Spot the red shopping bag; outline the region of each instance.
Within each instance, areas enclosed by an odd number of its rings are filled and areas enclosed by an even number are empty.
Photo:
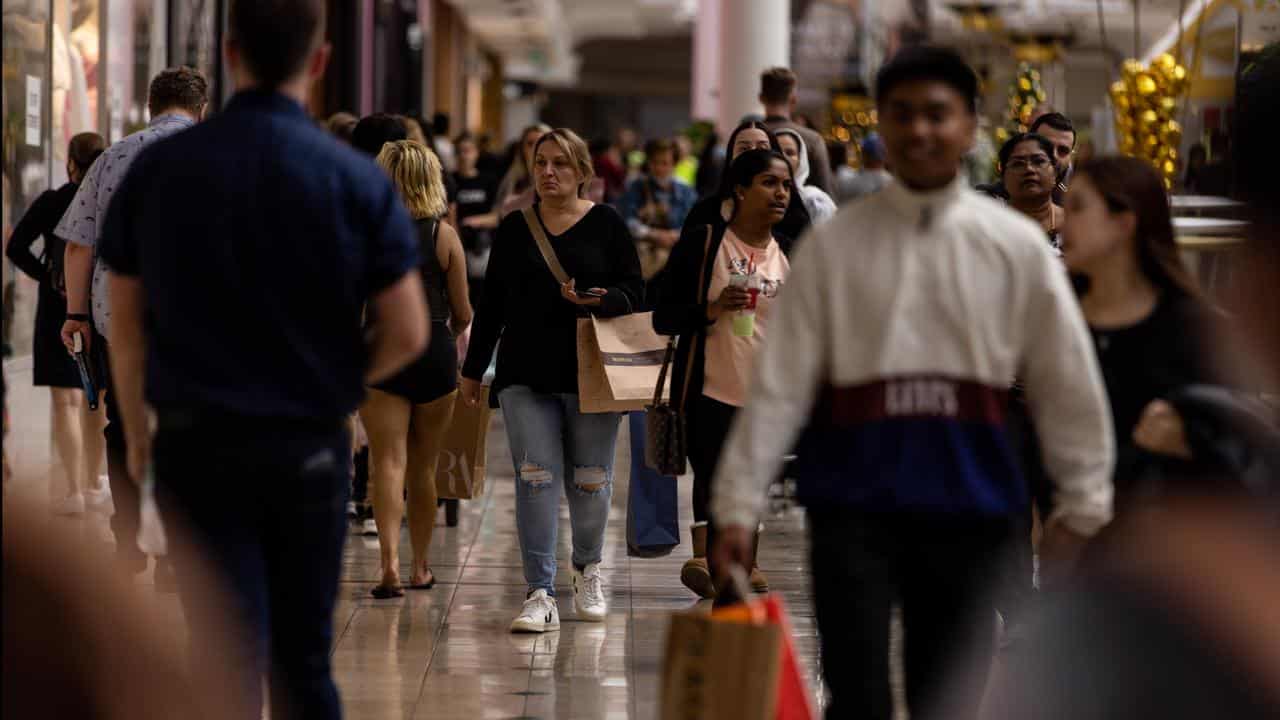
[[[784,605],[779,596],[771,594],[741,604],[714,610],[711,617],[718,620],[776,626],[780,631],[780,663],[776,693],[775,720],[812,720],[815,716],[809,692],[795,654],[792,631]]]

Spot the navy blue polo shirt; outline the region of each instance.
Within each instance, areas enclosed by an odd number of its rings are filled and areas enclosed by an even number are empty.
[[[362,330],[362,310],[367,300],[418,267],[415,227],[385,173],[368,158],[341,144],[315,125],[298,103],[279,94],[246,90],[236,95],[221,114],[191,129],[150,145],[136,160],[110,204],[100,242],[100,255],[114,273],[139,277],[144,288],[148,401],[159,410],[229,413],[262,417],[332,419],[351,413],[363,398],[367,353]]]

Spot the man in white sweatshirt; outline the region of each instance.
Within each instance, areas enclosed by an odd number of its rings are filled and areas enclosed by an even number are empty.
[[[826,718],[892,718],[888,649],[891,606],[902,608],[906,697],[913,718],[967,718],[976,715],[990,658],[994,619],[990,593],[1013,519],[1030,502],[1005,430],[1008,390],[1016,375],[1024,385],[1056,496],[1042,549],[1050,576],[1069,567],[1085,540],[1110,521],[1114,441],[1105,391],[1088,331],[1065,273],[1034,223],[968,188],[959,167],[975,136],[977,77],[956,53],[934,47],[906,48],[879,72],[876,90],[881,130],[897,180],[875,195],[850,203],[799,245],[787,291],[781,296],[769,338],[758,358],[749,402],[734,424],[713,485],[712,517],[720,537],[712,551],[721,569],[746,561],[768,484],[794,446],[801,499],[808,509],[815,602],[826,683],[832,697]]]

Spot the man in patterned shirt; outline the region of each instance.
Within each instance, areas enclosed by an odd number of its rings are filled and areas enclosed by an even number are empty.
[[[135,545],[138,525],[138,493],[128,475],[125,440],[115,395],[111,390],[107,340],[111,313],[104,267],[97,252],[102,223],[114,193],[143,147],[159,139],[191,127],[202,118],[208,101],[208,84],[200,72],[186,66],[161,71],[150,84],[148,104],[152,119],[148,127],[113,144],[92,166],[54,233],[66,241],[65,267],[68,313],[61,339],[71,352],[78,334],[87,350],[92,350],[107,386],[106,400],[108,423],[105,432],[110,486],[116,504],[111,526],[116,538],[116,557],[121,570],[135,574],[146,568],[147,558]]]

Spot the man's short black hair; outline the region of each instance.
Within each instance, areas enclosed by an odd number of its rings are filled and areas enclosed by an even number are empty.
[[[1073,124],[1064,114],[1057,112],[1053,112],[1042,115],[1033,122],[1028,131],[1032,133],[1037,133],[1040,128],[1046,125],[1051,128],[1060,131],[1072,133],[1072,146],[1075,147],[1077,134]]]
[[[957,91],[964,98],[967,109],[973,114],[977,110],[978,78],[972,68],[956,51],[939,46],[919,45],[905,48],[897,53],[878,71],[875,83],[876,101],[883,102],[891,91],[899,86],[913,81],[928,80],[943,83]]]
[[[244,62],[260,86],[267,89],[276,89],[301,71],[311,53],[323,38],[326,12],[324,0],[232,0],[228,15],[229,37],[237,46]]]
[[[184,66],[164,70],[155,76],[149,86],[148,99],[148,108],[153,118],[170,109],[181,109],[198,116],[208,102],[208,83],[204,76],[194,68]]]
[[[362,118],[357,124],[352,133],[352,143],[353,147],[371,156],[376,157],[385,143],[408,139],[408,131],[403,121],[397,116],[384,113],[379,113]]]

